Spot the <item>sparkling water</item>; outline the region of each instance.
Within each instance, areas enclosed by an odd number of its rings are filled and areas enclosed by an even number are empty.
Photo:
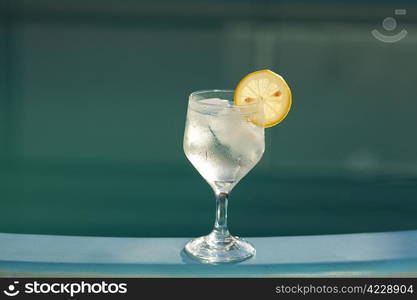
[[[189,103],[184,140],[184,151],[187,157],[198,171],[215,190],[229,192],[239,180],[247,174],[257,163],[260,159],[264,151],[264,129],[253,124],[247,120],[248,115],[242,113],[239,107],[230,105],[228,101],[214,98]]]

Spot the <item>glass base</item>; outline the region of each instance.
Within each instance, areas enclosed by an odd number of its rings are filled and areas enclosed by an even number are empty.
[[[204,263],[223,263],[243,261],[254,256],[256,251],[252,244],[238,237],[228,236],[226,240],[219,242],[216,239],[213,243],[212,234],[209,235],[193,239],[186,244],[184,249],[187,254],[192,258]]]

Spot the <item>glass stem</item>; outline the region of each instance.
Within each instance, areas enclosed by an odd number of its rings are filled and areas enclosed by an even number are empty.
[[[208,235],[206,240],[212,248],[218,249],[222,249],[232,246],[233,238],[228,231],[227,222],[227,217],[228,193],[218,192],[216,195],[216,217],[213,231]]]
[[[227,225],[227,214],[228,198],[229,194],[222,192],[218,193],[216,193],[216,217],[214,226],[214,230],[223,235],[229,235],[229,233]]]

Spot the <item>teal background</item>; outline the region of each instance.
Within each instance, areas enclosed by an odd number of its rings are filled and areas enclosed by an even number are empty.
[[[229,207],[229,223],[232,233],[248,236],[291,235],[403,230],[417,228],[417,100],[416,54],[417,50],[417,6],[412,2],[319,1],[314,3],[298,1],[151,1],[0,1],[0,232],[116,236],[196,236],[208,232],[214,220],[214,198],[209,187],[186,159],[181,149],[188,95],[197,89],[233,88],[244,75],[254,70],[269,68],[283,75],[293,90],[293,107],[285,122],[266,131],[266,154],[259,165],[238,184],[232,194]],[[394,33],[404,28],[410,33],[404,40],[391,44],[378,41],[369,32],[376,28],[389,36],[380,23],[397,8],[407,8],[407,16],[396,16],[398,27]]]

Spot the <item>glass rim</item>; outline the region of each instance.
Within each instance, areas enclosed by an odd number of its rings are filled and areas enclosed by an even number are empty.
[[[222,99],[224,100],[228,100],[229,102],[229,106],[224,106],[220,104],[208,103],[203,103],[199,100],[193,99],[193,97],[201,94],[210,93],[229,93],[233,95],[235,91],[236,90],[230,89],[208,89],[206,90],[199,90],[192,92],[189,96],[189,101],[193,103],[194,104],[204,107],[210,108],[219,107],[227,109],[232,109],[245,107],[246,109],[253,109],[253,112],[257,110],[258,109],[258,105],[256,103],[252,104],[248,104],[240,106],[241,105],[235,105],[234,103],[230,103],[230,100],[234,101],[233,100],[233,96],[231,99]],[[249,111],[244,112],[246,113],[251,112],[251,110]]]

